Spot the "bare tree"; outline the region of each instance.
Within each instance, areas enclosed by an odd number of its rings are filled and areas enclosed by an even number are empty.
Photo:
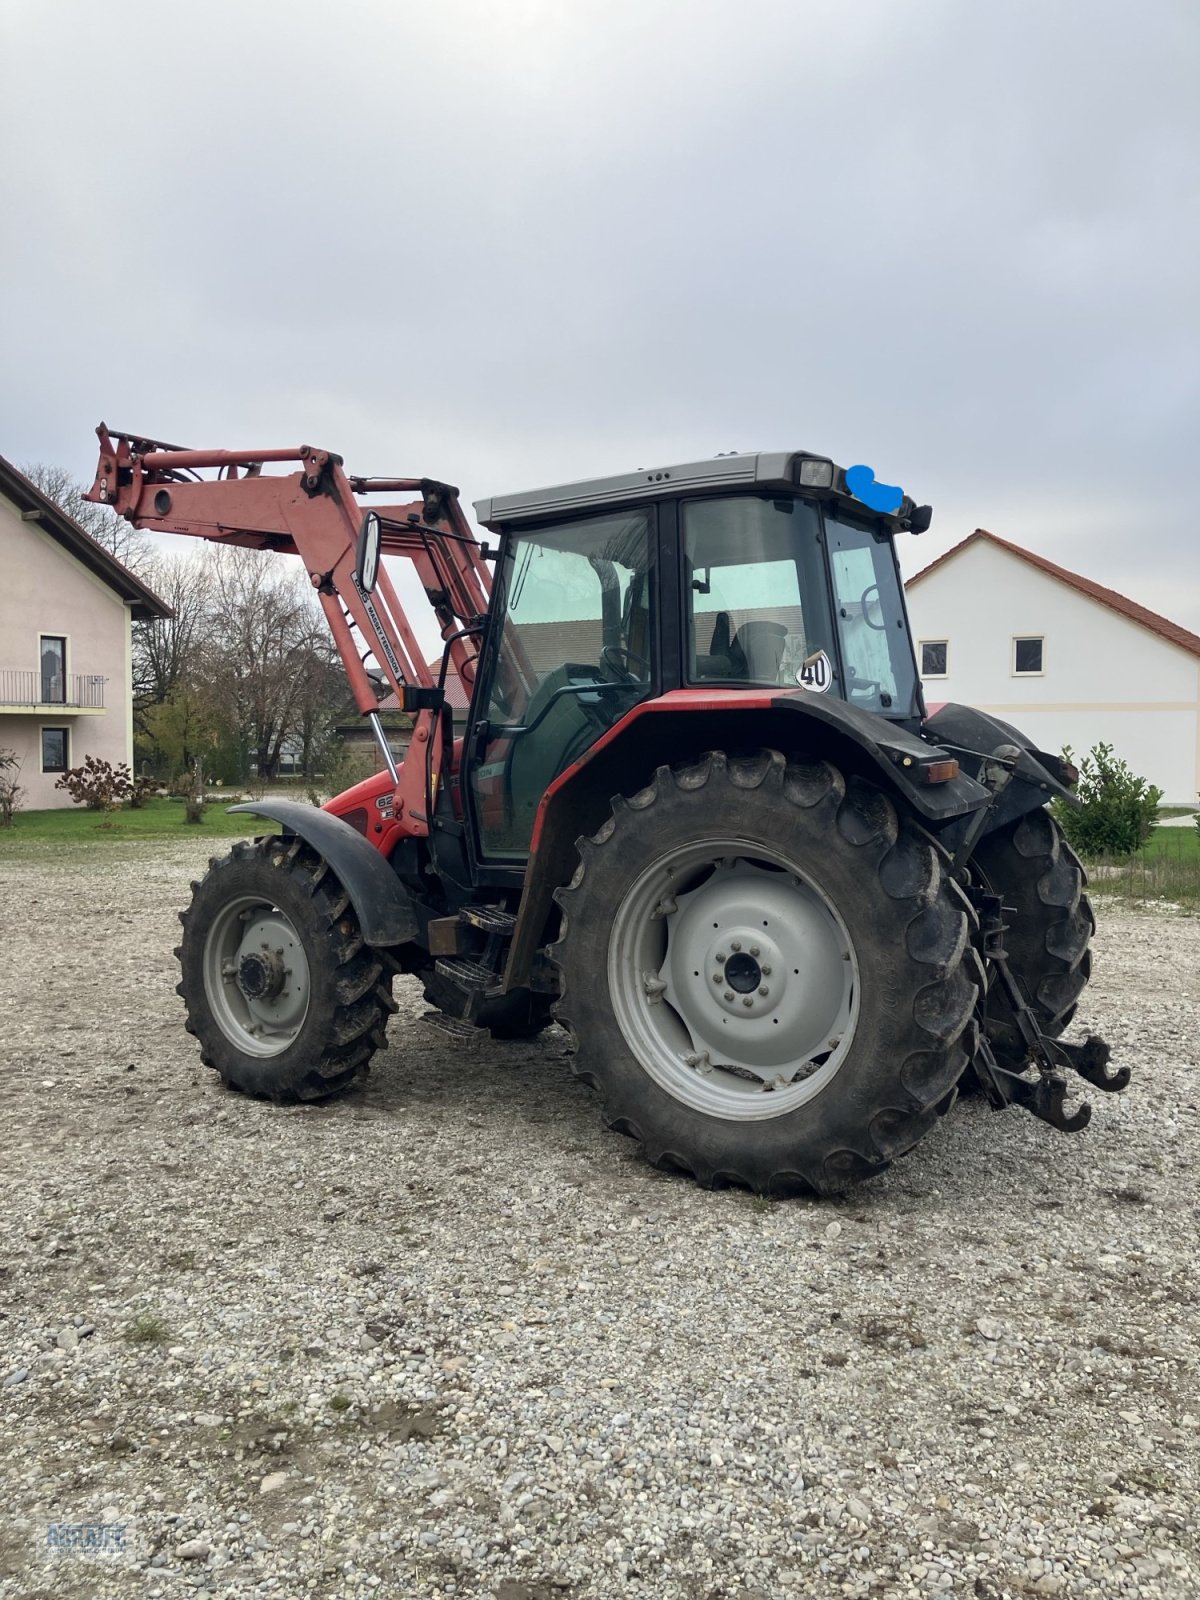
[[[347,689],[346,673],[332,641],[323,630],[311,642],[302,691],[297,708],[297,718],[293,733],[300,742],[302,770],[310,779],[323,769],[331,750],[337,717],[345,702]]]
[[[186,681],[192,688],[200,674],[200,660],[209,635],[214,604],[214,584],[210,564],[196,555],[155,556],[149,564],[147,580],[174,615],[142,626],[135,635],[134,662],[134,691],[135,711],[170,701]]]
[[[213,586],[206,650],[210,681],[219,698],[231,708],[256,761],[260,778],[277,777],[284,741],[299,730],[306,688],[314,662],[325,648],[325,626],[301,573],[260,552],[228,547],[213,550],[210,562]]]
[[[107,506],[92,502],[84,498],[88,486],[78,482],[65,468],[39,463],[27,463],[19,469],[29,480],[127,568],[146,581],[146,570],[153,560],[152,548],[145,534],[128,523]]]

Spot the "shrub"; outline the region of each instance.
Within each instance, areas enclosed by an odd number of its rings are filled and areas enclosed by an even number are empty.
[[[170,1327],[158,1313],[142,1312],[124,1329],[124,1338],[131,1343],[150,1344],[166,1343],[170,1336]]]
[[[21,763],[14,750],[0,746],[0,827],[7,828],[12,827],[14,814],[19,807],[21,794],[23,790],[18,781]]]
[[[75,803],[85,805],[89,811],[110,811],[116,809],[122,801],[130,795],[133,785],[128,766],[121,762],[115,767],[105,760],[88,755],[81,766],[66,771],[55,784],[55,788],[67,791]]]
[[[145,807],[146,801],[156,793],[159,786],[156,780],[149,777],[144,776],[134,779],[131,785],[128,797],[130,809],[141,809]]]
[[[1054,809],[1069,843],[1084,857],[1133,855],[1147,842],[1157,819],[1157,810],[1163,791],[1135,774],[1124,760],[1115,757],[1111,744],[1099,743],[1079,763],[1078,793],[1083,808],[1076,810],[1056,801]],[[1063,751],[1067,760],[1073,759],[1069,748]]]

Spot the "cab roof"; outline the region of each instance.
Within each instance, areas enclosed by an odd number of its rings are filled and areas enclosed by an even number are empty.
[[[848,509],[881,517],[892,532],[905,530],[916,507],[898,488],[888,492],[900,502],[894,510],[883,510],[864,494],[861,498],[847,486],[847,472],[827,457],[803,451],[730,453],[688,463],[663,466],[482,499],[474,503],[477,521],[490,531],[509,523],[566,515],[630,502],[658,500],[686,493],[724,490],[798,490],[844,501]],[[866,474],[875,490],[889,487],[875,484],[870,468],[849,468],[853,482],[862,484],[853,474]]]
[[[794,487],[791,471],[796,452],[753,453],[722,455],[696,462],[657,467],[493,497],[474,502],[478,521],[489,528],[506,521],[639,500],[656,499],[688,491],[734,487]]]

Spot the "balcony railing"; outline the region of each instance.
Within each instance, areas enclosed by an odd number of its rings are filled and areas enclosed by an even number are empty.
[[[78,674],[46,674],[32,670],[0,669],[0,707],[55,705],[70,709],[104,709],[104,691],[106,680],[102,675]]]

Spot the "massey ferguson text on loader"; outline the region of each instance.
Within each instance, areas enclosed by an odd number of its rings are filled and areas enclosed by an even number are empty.
[[[372,722],[384,770],[318,808],[277,800],[236,807],[279,822],[283,835],[237,845],[197,883],[183,921],[181,994],[204,1061],[231,1087],[275,1098],[319,1099],[350,1084],[384,1042],[395,974],[415,975],[447,1028],[530,1038],[556,1018],[574,1035],[574,1071],[600,1093],[609,1125],[638,1139],[651,1163],[764,1193],[831,1192],[879,1171],[922,1138],[971,1080],[997,1108],[1018,1104],[1064,1132],[1084,1127],[1090,1108],[1066,1103],[1068,1069],[1104,1091],[1126,1087],[1101,1039],[1063,1040],[1089,976],[1093,921],[1081,870],[1047,804],[1072,799],[1075,771],[1004,722],[959,704],[925,714],[893,541],[928,527],[931,512],[858,468],[800,451],[734,455],[482,500],[475,511],[496,543],[479,543],[452,487],[434,479],[354,477],[329,450],[186,450],[101,426],[99,464],[90,496],[142,528],[300,556],[330,626],[360,712]],[[398,555],[413,561],[445,645],[435,681],[383,562]],[[414,722],[408,753],[397,762],[379,718],[379,675]],[[445,690],[451,672],[471,697],[466,732],[456,737]]]

